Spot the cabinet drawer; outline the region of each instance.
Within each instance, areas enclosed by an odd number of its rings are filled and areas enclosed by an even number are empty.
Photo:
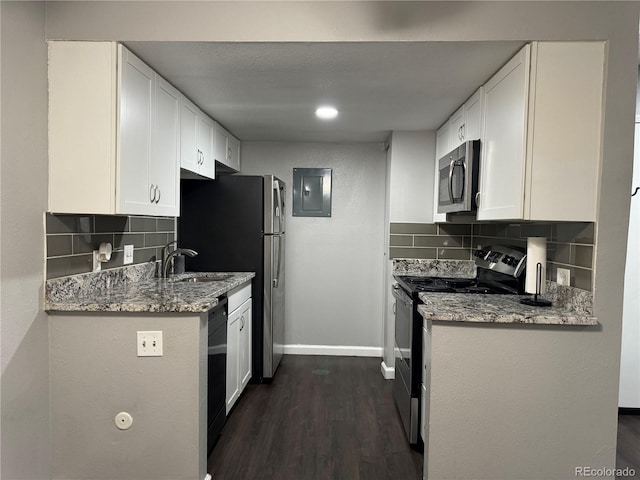
[[[251,282],[247,282],[246,284],[242,285],[231,290],[228,295],[228,310],[230,313],[242,305],[247,299],[251,298]]]

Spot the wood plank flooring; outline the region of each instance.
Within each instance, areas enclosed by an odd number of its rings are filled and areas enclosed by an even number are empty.
[[[640,479],[640,415],[624,414],[618,415],[618,435],[617,454],[616,469],[623,469],[628,467],[634,470],[636,475],[631,478]],[[626,478],[624,477],[615,477],[618,478]]]
[[[250,385],[234,409],[208,462],[208,470],[214,480],[331,480],[421,480],[423,456],[409,449],[392,396],[392,382],[383,380],[380,370],[380,358],[310,356],[285,356],[271,385]]]
[[[216,480],[417,480],[422,478],[422,456],[408,447],[392,395],[392,382],[383,380],[380,370],[380,358],[306,356],[285,356],[272,384],[250,385],[235,407],[208,462],[208,470]],[[619,415],[617,468],[633,467],[637,475],[632,478],[640,478],[640,415]]]

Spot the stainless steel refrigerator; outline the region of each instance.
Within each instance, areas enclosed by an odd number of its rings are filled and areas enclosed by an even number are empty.
[[[252,332],[252,381],[270,380],[274,375],[283,355],[284,335],[285,245],[285,208],[286,184],[273,175],[257,176],[226,175],[213,181],[195,180],[181,180],[181,215],[178,221],[178,239],[180,247],[191,248],[199,252],[197,257],[187,258],[186,267],[188,271],[252,271],[257,274],[252,283]]]

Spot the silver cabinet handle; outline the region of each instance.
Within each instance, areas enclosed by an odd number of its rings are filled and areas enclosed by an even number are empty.
[[[154,203],[155,202],[156,192],[156,186],[153,184],[151,184],[150,189],[150,203]]]
[[[161,191],[159,187],[159,186],[156,187],[157,193],[157,199],[155,201],[156,204],[159,203],[161,195]]]
[[[461,128],[461,140],[464,140],[465,138],[466,123],[463,123],[460,128]]]
[[[392,309],[394,316],[396,313],[396,304],[395,301],[392,307]]]
[[[245,323],[244,316],[241,316],[241,324],[240,331],[242,331],[245,325]]]
[[[480,192],[477,192],[475,196],[475,202],[477,207],[479,208],[480,206]]]

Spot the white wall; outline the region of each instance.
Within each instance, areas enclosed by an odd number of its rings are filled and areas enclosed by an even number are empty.
[[[435,165],[435,131],[394,131],[391,136],[390,149],[390,157],[391,161],[388,181],[390,189],[390,222],[419,223],[433,223],[433,193]]]
[[[624,291],[623,321],[622,334],[620,382],[619,393],[619,406],[626,408],[640,408],[640,191],[631,199]],[[634,162],[632,190],[640,186],[640,123],[636,123]]]
[[[45,21],[45,5],[39,2],[4,2],[0,4],[1,14],[1,139],[0,155],[1,163],[0,198],[1,221],[0,246],[0,313],[2,350],[1,355],[1,439],[2,449],[1,474],[3,479],[50,479],[48,321],[42,309],[44,277],[44,230],[43,215],[47,202],[47,52],[44,39]]]
[[[383,358],[384,362],[383,369],[387,378],[392,378],[391,370],[395,365],[394,353],[395,321],[392,309],[394,301],[390,290],[394,282],[392,262],[388,257],[389,222],[409,223],[433,223],[433,192],[435,165],[435,147],[436,139],[434,131],[393,131],[389,142],[386,185],[387,195],[386,204],[387,216],[385,234],[385,285],[383,294],[385,298],[385,341]]]
[[[286,231],[285,343],[287,352],[313,353],[319,350],[300,347],[294,349],[291,345],[324,346],[370,347],[361,352],[376,356],[381,355],[382,339],[382,259],[384,215],[385,152],[381,144],[354,144],[350,145],[295,143],[243,143],[242,148],[242,174],[274,174],[286,182],[288,189],[286,201],[288,205]],[[310,168],[332,168],[332,218],[291,217],[293,167]],[[358,349],[338,349],[336,353],[355,353]]]

